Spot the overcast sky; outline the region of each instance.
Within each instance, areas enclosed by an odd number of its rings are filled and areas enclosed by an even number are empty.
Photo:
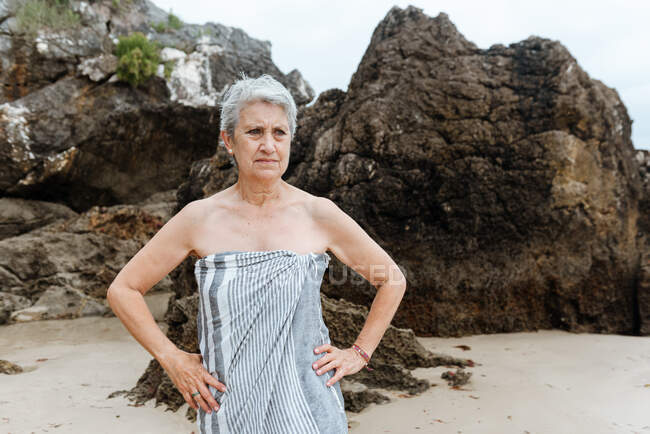
[[[589,75],[616,89],[624,103],[632,120],[632,139],[636,148],[650,149],[650,0],[548,0],[544,2],[515,0],[443,0],[415,1],[355,0],[318,2],[305,0],[236,0],[227,2],[210,0],[154,0],[155,4],[166,11],[171,10],[185,22],[201,24],[210,21],[241,29],[254,38],[271,41],[273,62],[285,73],[297,67],[317,93],[335,87],[345,90],[365,51],[375,27],[394,4],[404,8],[410,4],[421,8],[428,16],[435,17],[440,11],[446,12],[461,34],[481,48],[487,48],[496,43],[507,45],[534,35],[560,41]]]

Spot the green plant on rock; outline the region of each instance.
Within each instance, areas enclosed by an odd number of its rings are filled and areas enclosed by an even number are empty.
[[[164,75],[166,79],[169,79],[173,70],[173,67],[175,63],[173,60],[171,60],[164,63]]]
[[[171,8],[170,11],[168,15],[168,19],[167,23],[170,28],[178,30],[182,27],[182,22],[179,17],[173,14]]]
[[[159,22],[151,24],[154,29],[156,32],[161,33],[165,32],[167,28],[166,24],[163,22]]]
[[[156,73],[157,68],[160,61],[160,46],[158,42],[148,40],[145,35],[139,32],[135,32],[128,36],[121,36],[117,45],[115,53],[119,60],[116,74],[120,80],[128,82],[133,87],[137,87]]]
[[[179,17],[173,14],[171,8],[167,18],[167,22],[161,22],[151,23],[151,26],[159,33],[165,32],[170,29],[174,29],[177,30],[181,28],[183,24]]]
[[[15,11],[16,22],[18,31],[34,37],[39,29],[47,29],[55,31],[66,29],[75,28],[79,26],[81,20],[80,16],[71,9],[68,0],[14,0],[9,7]]]
[[[195,29],[194,34],[194,38],[199,38],[205,36],[213,37],[215,36],[214,32],[211,28],[207,27],[208,28],[201,28]]]
[[[121,13],[126,11],[129,5],[132,4],[133,0],[112,0],[112,9]]]

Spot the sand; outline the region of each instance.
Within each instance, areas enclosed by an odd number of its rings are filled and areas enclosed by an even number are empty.
[[[360,413],[347,412],[352,433],[650,433],[650,337],[570,333],[557,330],[544,330],[536,332],[478,335],[456,338],[417,338],[428,348],[434,351],[473,359],[478,365],[466,370],[473,373],[469,383],[454,391],[440,376],[447,368],[415,369],[414,376],[428,379],[435,385],[425,393],[414,397],[393,391],[384,391],[393,401],[383,405],[373,404]],[[22,366],[26,372],[16,375],[0,375],[0,433],[188,433],[196,432],[196,425],[185,419],[186,404],[176,412],[164,410],[164,404],[155,409],[152,399],[145,406],[135,407],[124,397],[106,399],[112,391],[132,388],[152,358],[128,332],[117,318],[88,317],[81,319],[41,321],[0,326],[0,357]],[[162,319],[169,294],[153,294],[145,298],[158,321]],[[464,351],[455,345],[468,345],[472,350]],[[158,323],[165,331],[165,323]]]

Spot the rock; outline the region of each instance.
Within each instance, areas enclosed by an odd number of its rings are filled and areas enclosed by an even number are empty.
[[[395,390],[404,390],[413,395],[418,394],[428,389],[430,385],[428,381],[415,378],[409,371],[417,368],[442,366],[440,365],[474,366],[474,361],[456,358],[447,355],[434,353],[427,350],[418,342],[415,335],[411,329],[401,329],[390,325],[384,334],[380,343],[372,355],[369,365],[372,371],[362,370],[348,377],[369,386]],[[334,300],[322,294],[321,299],[323,318],[330,331],[330,338],[334,346],[342,348],[348,347],[355,341],[365,322],[368,314],[368,307],[356,305],[344,299]]]
[[[639,205],[639,229],[645,236],[650,238],[650,150],[636,150],[635,158],[639,168],[639,174],[642,186],[642,196]]]
[[[410,328],[419,336],[449,336],[556,328],[575,331],[610,333],[634,333],[635,277],[639,262],[638,229],[640,183],[633,159],[631,121],[616,91],[589,77],[560,42],[534,37],[508,45],[479,49],[461,35],[444,12],[432,19],[418,9],[394,7],[377,27],[347,91],[324,94],[302,113],[285,180],[316,195],[329,197],[356,220],[393,257],[405,273],[409,287],[392,323],[398,327]],[[329,284],[327,278],[324,293],[369,307],[377,290],[368,284]],[[336,260],[330,262],[331,277],[339,281],[346,268]]]
[[[297,105],[300,106],[307,104],[313,100],[315,93],[313,89],[307,81],[303,78],[301,73],[296,69],[294,69],[287,74],[287,78],[284,84],[292,94]]]
[[[472,373],[463,371],[462,369],[457,369],[456,372],[448,371],[441,374],[441,378],[448,380],[448,385],[454,387],[463,385],[467,383],[471,377]]]
[[[84,75],[96,82],[102,81],[117,71],[118,63],[118,59],[115,55],[109,54],[102,54],[96,57],[83,60],[77,67],[78,75]]]
[[[293,91],[298,105],[308,104],[313,97],[313,90],[296,69],[284,75],[271,60],[270,42],[253,39],[241,30],[213,23],[202,25],[183,24],[181,29],[158,33],[152,27],[157,21],[166,20],[168,14],[146,0],[125,1],[119,8],[109,7],[107,2],[89,3],[70,0],[70,7],[81,15],[81,25],[57,31],[40,29],[35,39],[9,31],[0,35],[1,80],[5,85],[0,93],[0,164],[5,168],[0,175],[0,194],[63,203],[80,213],[95,205],[133,204],[157,192],[176,188],[186,177],[192,162],[211,157],[218,142],[218,101],[224,90],[243,72],[252,77],[268,72]],[[120,36],[142,31],[149,39],[167,47],[162,50],[163,61],[175,63],[169,80],[165,77],[163,62],[153,77],[136,90],[117,79],[114,50]]]
[[[642,336],[650,336],[650,248],[647,248],[642,257],[642,261],[639,274],[637,288],[637,294],[639,317],[639,334]]]
[[[203,198],[215,193],[235,183],[237,179],[237,172],[234,160],[227,152],[223,146],[219,146],[212,157],[196,161],[192,163],[189,174],[185,182],[180,185],[178,191],[178,203],[174,211],[177,212],[184,206],[191,201]],[[191,278],[191,273],[187,278]]]
[[[374,369],[371,374],[364,370],[358,374],[378,377],[381,373],[382,365],[401,366],[410,370],[420,367],[432,367],[450,364],[461,366],[472,366],[473,362],[467,359],[451,358],[445,355],[431,352],[422,346],[417,340],[413,330],[400,328],[390,325],[385,332],[379,345],[372,355],[369,366]],[[344,299],[333,299],[321,293],[321,301],[324,321],[330,330],[330,337],[334,345],[349,346],[355,341],[366,320],[369,311],[367,307],[354,304]],[[388,383],[384,382],[381,387],[386,387]],[[407,389],[402,385],[401,390]]]
[[[163,102],[150,102],[150,96],[130,89],[123,84],[116,84],[117,88],[101,86],[83,91],[86,84],[84,79],[71,77],[63,79],[16,102],[0,105],[0,124],[5,121],[5,129],[0,128],[0,162],[6,168],[0,176],[0,193],[64,203],[79,213],[95,205],[110,205],[118,203],[136,203],[157,192],[176,188],[193,160],[213,152],[216,133],[210,128],[209,112],[182,106],[172,107],[165,111]],[[156,83],[150,83],[153,92],[167,92],[162,82],[162,89],[154,90]],[[185,128],[194,129],[192,136],[180,132]]]
[[[78,214],[66,206],[61,204],[43,201],[38,201],[6,197],[0,199],[0,239],[18,235],[48,224],[60,219],[68,219]]]
[[[62,219],[20,235],[0,240],[0,291],[30,300],[28,306],[10,306],[11,311],[35,305],[17,313],[16,320],[21,321],[73,315],[112,315],[112,310],[103,308],[106,291],[118,272],[157,231],[171,218],[175,195],[174,190],[157,194],[137,205],[118,205],[111,207],[93,207],[89,211],[67,219]],[[178,271],[172,271],[149,291],[171,291],[172,277]],[[3,315],[7,315],[9,309],[5,309]],[[68,305],[67,298],[73,301]]]
[[[637,301],[639,321],[639,334],[643,336],[650,336],[650,151],[646,150],[637,150],[636,155],[642,186],[642,196],[639,202],[639,245],[641,246],[642,252],[637,281]]]
[[[16,8],[8,8],[7,13],[11,16],[0,24],[2,32],[0,46],[0,57],[2,64],[0,71],[0,80],[4,85],[0,94],[0,103],[14,101],[51,84],[66,76],[74,75],[80,59],[91,58],[99,55],[105,50],[111,50],[106,44],[111,42],[106,37],[106,24],[95,20],[82,22],[82,25],[54,31],[40,28],[35,36],[22,34],[17,27],[15,18]],[[5,3],[17,6],[26,2],[11,1]],[[72,8],[84,2],[70,1]],[[101,4],[96,4],[93,8],[102,8]]]
[[[33,306],[13,312],[10,318],[11,322],[24,322],[38,320],[65,319],[79,318],[85,316],[101,316],[107,313],[110,309],[106,305],[99,302],[93,298],[86,295],[81,291],[73,288],[53,287],[49,287]]]
[[[32,303],[28,298],[5,292],[0,292],[0,325],[6,324],[9,320],[11,313],[15,311],[23,309],[29,307]]]
[[[348,380],[345,377],[340,380],[342,393],[344,398],[345,406],[345,410],[357,413],[361,411],[372,403],[381,404],[387,403],[391,401],[390,398],[375,390],[370,389],[362,383]]]
[[[314,104],[301,110],[285,181],[316,195],[328,197],[351,216],[394,258],[408,279],[408,289],[392,323],[399,328],[410,328],[419,336],[456,336],[553,328],[582,332],[636,334],[638,329],[636,280],[643,248],[638,238],[643,224],[642,186],[630,136],[632,123],[617,92],[589,76],[560,42],[533,36],[521,42],[482,49],[464,38],[444,12],[432,19],[414,7],[393,7],[377,27],[347,91],[331,90],[320,95]],[[236,180],[236,171],[218,151],[212,158],[195,163],[186,182],[179,189],[179,206],[227,187]],[[370,307],[376,290],[334,257],[323,290],[328,296]]]
[[[24,371],[22,367],[9,361],[0,359],[0,373],[7,374],[9,375],[21,373]]]
[[[177,201],[176,197],[177,193],[177,189],[172,189],[155,193],[137,204],[142,211],[160,219],[165,222],[171,218],[175,213],[173,212]]]

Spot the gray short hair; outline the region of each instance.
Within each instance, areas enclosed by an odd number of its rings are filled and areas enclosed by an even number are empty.
[[[239,120],[239,111],[248,103],[261,100],[281,106],[284,110],[287,116],[292,139],[296,128],[296,122],[297,110],[295,102],[292,96],[285,86],[268,74],[264,74],[256,78],[249,78],[242,71],[241,78],[231,85],[223,95],[221,105],[220,129],[225,131],[231,137],[233,137],[235,128]],[[221,138],[219,143],[223,144]]]

